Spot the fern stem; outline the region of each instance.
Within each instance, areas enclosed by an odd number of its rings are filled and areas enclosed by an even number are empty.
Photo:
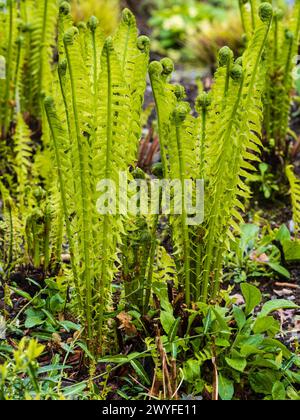
[[[67,42],[65,42],[66,57],[67,57],[71,88],[72,104],[75,124],[76,134],[77,150],[79,159],[80,177],[80,194],[82,218],[83,241],[84,263],[85,261],[84,276],[86,287],[86,310],[87,320],[88,336],[90,343],[92,340],[92,315],[91,311],[92,303],[92,287],[91,268],[90,245],[91,247],[90,238],[89,225],[88,221],[90,217],[87,204],[88,196],[88,190],[85,181],[85,176],[87,172],[85,165],[85,158],[82,143],[81,134],[77,104],[76,89],[69,49]]]
[[[165,144],[164,140],[165,136],[163,130],[162,123],[162,119],[160,113],[160,109],[158,97],[158,92],[154,85],[154,77],[156,76],[150,74],[150,80],[152,88],[153,95],[156,106],[157,119],[158,123],[158,131],[160,146],[161,161],[162,163],[164,177],[167,178],[168,176],[168,166],[167,162],[168,162],[165,148]]]
[[[208,298],[208,293],[210,276],[214,273],[211,273],[211,265],[214,258],[213,251],[216,246],[215,239],[216,218],[217,210],[220,204],[220,200],[222,196],[223,188],[223,182],[217,184],[217,189],[215,193],[214,201],[211,212],[212,218],[209,228],[209,232],[207,240],[208,246],[207,250],[206,255],[203,272],[203,276],[202,293],[201,300],[206,303]],[[223,150],[227,150],[227,143],[230,142],[232,129],[234,125],[234,121],[242,98],[242,94],[244,83],[242,79],[240,86],[237,98],[232,111],[229,125],[225,133],[224,138],[223,145]],[[224,165],[226,165],[226,159],[222,159],[220,167],[218,172],[222,175]]]
[[[44,244],[44,273],[46,273],[49,267],[50,259],[50,241],[51,221],[51,211],[48,203],[45,210],[45,211],[44,234],[43,232]]]
[[[38,232],[36,215],[35,214],[32,220],[32,224],[33,244],[33,262],[34,266],[36,269],[40,268],[40,241],[38,236]]]
[[[243,0],[239,0],[239,5],[241,18],[243,30],[244,30],[245,34],[247,34],[247,27],[246,22],[245,9],[244,5]]]
[[[13,222],[12,209],[10,203],[8,207],[9,217],[10,234],[9,239],[9,245],[8,264],[8,269],[9,269],[13,261],[13,251],[14,241]]]
[[[42,100],[40,96],[41,94],[43,80],[44,66],[43,53],[45,46],[45,41],[47,30],[47,20],[48,4],[48,0],[44,0],[43,20],[42,27],[42,34],[40,43],[39,60],[39,69],[38,90],[38,101]]]
[[[67,196],[63,174],[62,169],[62,165],[58,146],[58,142],[52,120],[51,113],[51,109],[49,105],[45,102],[45,108],[49,126],[53,142],[54,147],[54,151],[57,165],[58,178],[60,190],[61,200],[65,221],[67,237],[68,239],[70,256],[71,258],[71,265],[74,278],[74,282],[80,311],[84,310],[83,309],[83,303],[81,297],[81,291],[79,285],[78,275],[75,260],[75,247],[71,228],[70,217],[68,209],[67,200]]]
[[[278,56],[278,16],[276,13],[274,16],[274,63],[276,64]]]
[[[288,122],[288,115],[286,121],[284,121],[286,115],[286,111],[284,106],[280,108],[279,124],[279,128],[278,139],[277,139],[280,150],[284,150],[285,148],[287,130]],[[284,71],[284,84],[286,95],[288,96],[288,100],[290,99],[289,84],[292,60],[293,50],[293,46],[294,44],[293,39],[289,40],[288,50]]]
[[[251,17],[252,28],[253,32],[254,32],[256,25],[255,12],[256,14],[255,5],[255,0],[250,0]]]
[[[212,219],[207,240],[208,246],[204,268],[203,280],[202,297],[203,301],[206,302],[208,297],[209,278],[216,275],[215,268],[219,269],[216,264],[220,265],[220,245],[215,244],[216,234],[215,236],[217,210],[220,204],[220,200],[222,197],[223,191],[223,187],[222,183],[218,183],[216,191],[211,213]],[[247,110],[249,106],[249,102],[253,96],[253,91],[259,65],[271,26],[272,20],[271,18],[267,23],[263,39],[258,52],[253,70],[248,88],[247,96],[242,109]],[[234,126],[234,121],[236,117],[238,108],[239,108],[242,97],[243,89],[245,80],[244,81],[244,76],[241,81],[237,99],[232,112],[229,125],[224,137],[224,150],[227,150],[226,144],[231,140],[231,133]],[[217,247],[217,260],[213,270],[211,269],[211,265],[214,259],[214,248]],[[216,282],[213,289],[216,294],[220,281],[218,276],[212,280]],[[226,159],[223,159],[219,169],[219,173],[222,174]]]
[[[224,253],[224,249],[221,245],[218,250],[218,255],[217,253],[215,268],[212,291],[212,298],[215,300],[219,292],[220,284],[222,275],[223,257]]]
[[[231,63],[232,65],[231,60],[228,60],[226,66],[226,74],[224,90],[223,108],[224,109],[225,109],[227,100],[228,93],[230,80],[230,73]]]
[[[145,297],[143,305],[143,310],[145,315],[147,312],[150,300],[152,285],[153,276],[154,268],[154,264],[156,252],[157,245],[156,238],[156,234],[158,226],[159,220],[159,216],[161,208],[162,196],[162,192],[160,189],[159,198],[159,211],[157,215],[155,215],[155,216],[152,228],[151,239],[151,243],[149,255],[149,267],[147,279],[147,285]]]
[[[61,262],[62,246],[63,242],[64,226],[64,214],[63,209],[61,204],[60,207],[58,214],[57,221],[56,243],[54,253],[56,264],[60,264]]]
[[[97,126],[97,113],[96,111],[97,107],[98,93],[98,85],[97,81],[98,75],[98,66],[97,53],[96,38],[96,34],[95,30],[91,30],[92,45],[93,55],[93,89],[94,109],[94,129],[96,132]]]
[[[104,304],[104,295],[106,283],[106,266],[108,247],[108,241],[109,223],[110,223],[108,215],[104,214],[103,226],[102,245],[101,249],[102,255],[101,269],[100,271],[98,289],[100,292],[99,306],[98,323],[98,342],[101,348],[102,347],[103,337],[103,326]],[[111,160],[113,128],[112,113],[112,75],[109,43],[106,43],[104,47],[106,49],[107,65],[107,110],[106,133],[106,150],[105,173],[105,179],[110,179],[111,173]]]
[[[70,115],[69,104],[68,104],[66,88],[66,83],[65,78],[63,74],[63,71],[59,64],[58,72],[59,78],[60,89],[62,96],[66,118],[67,123],[68,135],[71,151],[71,162],[73,173],[74,174],[75,173],[76,159],[74,155],[74,150],[72,146],[72,133]],[[73,176],[73,183],[74,193],[75,195],[77,190],[76,187],[76,183],[75,176]]]
[[[255,80],[257,76],[257,72],[261,59],[263,52],[265,48],[269,33],[272,23],[272,17],[267,24],[263,40],[260,47],[259,53],[258,53],[254,68],[253,69],[251,80],[249,85],[245,108],[247,108],[249,100],[253,99],[252,98],[253,90],[255,82]]]
[[[20,104],[18,94],[18,90],[19,86],[18,85],[19,79],[19,75],[21,56],[21,52],[22,44],[20,39],[18,43],[17,55],[16,66],[13,85],[15,89],[15,99],[17,112],[20,112]],[[13,120],[14,112],[14,108],[12,108],[11,115],[11,120]]]
[[[182,125],[177,123],[176,126],[176,137],[178,154],[179,164],[180,178],[182,189],[182,210],[181,221],[183,238],[184,258],[184,270],[185,292],[185,299],[187,306],[190,306],[191,298],[190,268],[190,243],[189,232],[187,224],[187,217],[185,205],[185,195],[184,191],[185,183],[185,174],[183,152],[183,147],[181,133]]]
[[[6,78],[5,89],[4,100],[3,105],[4,103],[4,109],[2,123],[2,134],[4,138],[7,134],[9,123],[9,111],[10,89],[12,64],[13,44],[13,38],[14,16],[14,6],[12,0],[8,0],[7,5],[9,9],[9,30],[8,41],[6,61]]]
[[[207,111],[207,107],[202,105],[201,122],[201,132],[200,155],[200,179],[204,180],[204,175],[205,155],[206,133]],[[201,269],[203,261],[203,256],[201,238],[197,237],[196,261],[196,300],[200,299],[201,291]]]

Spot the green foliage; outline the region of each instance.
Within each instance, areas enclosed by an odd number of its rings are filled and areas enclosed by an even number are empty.
[[[238,229],[237,221],[242,221],[238,209],[243,209],[241,198],[249,197],[250,190],[244,182],[244,178],[251,179],[250,172],[255,168],[248,162],[259,160],[261,124],[262,116],[262,87],[261,74],[263,70],[261,59],[272,20],[272,9],[270,5],[263,4],[261,10],[266,10],[266,16],[259,24],[241,60],[243,67],[233,63],[233,53],[226,47],[220,51],[220,64],[209,100],[201,96],[198,103],[199,118],[195,118],[190,115],[187,103],[182,101],[183,95],[181,89],[168,83],[168,77],[173,68],[166,59],[159,63],[152,63],[150,67],[150,75],[157,108],[162,159],[165,179],[185,179],[196,180],[200,174],[204,179],[206,186],[206,207],[204,225],[195,230],[187,225],[187,214],[173,217],[171,222],[176,259],[181,270],[181,287],[185,286],[186,302],[200,299],[206,302],[208,297],[215,298],[218,293],[224,253],[226,249],[228,238],[232,236],[231,227]]]
[[[209,27],[217,32],[217,36],[210,42],[207,35],[205,42],[206,45],[201,52],[200,60],[205,61],[206,56],[209,55],[209,61],[214,58],[215,51],[208,51],[220,47],[218,36],[226,42],[231,37],[228,33],[223,39],[220,33],[220,26],[226,21],[229,11],[235,10],[235,3],[230,1],[217,2],[212,1],[204,2],[198,2],[194,0],[189,0],[185,1],[181,0],[170,1],[160,0],[146,0],[150,3],[149,8],[151,15],[149,23],[153,30],[152,35],[154,39],[152,48],[161,54],[165,54],[176,61],[180,58],[187,59],[194,59],[195,54],[193,50],[197,50],[197,45],[189,45],[191,39],[199,36],[198,32],[203,28]]]
[[[288,251],[288,243],[293,250],[295,244],[291,239],[291,235],[286,227],[282,226],[279,232],[273,231],[267,226],[260,231],[259,226],[252,224],[246,224],[241,226],[240,241],[231,242],[230,247],[230,251],[226,257],[226,262],[225,264],[227,268],[225,278],[229,279],[233,278],[238,283],[249,280],[278,276],[288,279],[291,277],[289,271],[282,265],[286,262],[291,261]],[[280,234],[285,228],[289,239],[281,239]],[[283,247],[284,257],[285,262],[279,247]]]
[[[97,352],[99,345],[103,349],[103,327],[104,313],[110,310],[112,282],[117,271],[118,255],[122,235],[125,231],[125,221],[123,215],[101,214],[97,210],[105,200],[105,191],[96,185],[109,178],[119,188],[119,170],[131,178],[129,170],[135,161],[141,126],[141,106],[143,101],[149,49],[147,37],[138,38],[135,19],[129,10],[125,10],[118,30],[114,38],[108,38],[104,43],[96,19],[91,19],[87,27],[67,29],[63,37],[64,49],[58,65],[59,86],[55,106],[52,98],[46,98],[45,107],[50,129],[57,170],[59,187],[70,249],[74,279],[77,291],[80,312],[87,324],[87,336],[91,347]],[[74,232],[78,235],[74,241]]]
[[[300,260],[299,244],[284,226],[274,231],[266,227],[259,236],[259,227],[243,223],[244,203],[251,195],[249,181],[259,181],[267,197],[276,187],[264,164],[260,164],[261,175],[252,176],[262,148],[263,105],[267,104],[265,79],[271,80],[273,72],[286,66],[277,81],[285,105],[276,119],[278,138],[287,130],[288,101],[291,84],[290,74],[291,57],[296,47],[296,36],[279,37],[282,31],[278,11],[272,27],[273,10],[270,4],[252,0],[249,16],[244,1],[241,5],[248,45],[243,56],[236,59],[228,46],[221,49],[218,58],[219,63],[210,92],[200,91],[194,110],[186,100],[184,87],[170,83],[174,66],[169,58],[149,64],[149,38],[139,35],[134,15],[125,8],[116,32],[107,39],[102,32],[103,24],[94,16],[74,27],[69,2],[50,0],[9,1],[6,7],[0,7],[0,81],[1,133],[0,192],[1,199],[0,244],[1,257],[0,272],[3,297],[3,316],[0,327],[3,335],[3,322],[7,321],[7,333],[15,339],[0,345],[0,399],[54,399],[77,398],[105,399],[111,393],[111,372],[127,363],[131,374],[118,385],[118,395],[144,398],[145,390],[154,398],[178,398],[181,386],[189,394],[229,400],[238,397],[241,391],[264,395],[266,399],[297,399],[299,359],[276,339],[281,328],[273,313],[282,309],[298,310],[294,302],[281,299],[265,303],[263,294],[254,286],[245,282],[241,286],[244,304],[238,305],[222,287],[224,261],[227,275],[240,283],[252,277],[290,276],[285,266]],[[113,202],[111,193],[134,180],[145,180],[149,183],[154,178],[159,182],[164,178],[173,184],[169,198],[159,192],[158,215],[128,214],[122,207],[133,191]],[[143,125],[143,106],[148,68],[156,106],[161,162],[153,167],[151,176],[137,168],[138,149]],[[79,353],[90,368],[90,380],[63,388],[63,378],[68,376],[68,358]],[[295,227],[299,229],[299,183],[290,166],[285,170],[290,181]],[[205,214],[194,208],[202,198],[193,193],[188,199],[183,187],[203,178],[205,189]],[[36,341],[17,340],[25,331],[58,352],[47,366],[39,367],[38,360],[45,348]],[[168,198],[171,202],[172,212],[161,217]],[[298,34],[298,20],[291,19],[292,33]],[[127,354],[134,341],[141,352]],[[276,57],[270,69],[267,58],[271,51]],[[101,373],[92,381],[99,361]],[[274,83],[267,92],[277,95]],[[180,198],[174,193],[179,185]],[[287,53],[279,55],[279,47]]]
[[[290,186],[290,192],[292,204],[293,214],[293,219],[295,226],[295,228],[297,232],[299,231],[300,217],[300,182],[296,175],[295,175],[293,166],[291,165],[286,167],[286,173]]]
[[[265,163],[261,163],[260,165],[259,163],[259,171],[261,172],[253,177],[253,182],[259,184],[260,186],[259,191],[264,194],[263,195],[266,200],[267,200],[273,197],[275,193],[279,191],[279,187],[278,187],[274,173],[272,173],[271,169],[272,169],[270,165]]]
[[[50,91],[52,76],[51,71],[53,48],[55,44],[56,28],[56,22],[58,13],[57,0],[45,0],[41,1],[29,0],[24,1],[8,0],[7,6],[0,9],[0,17],[2,28],[0,43],[0,55],[5,66],[5,76],[0,78],[1,116],[1,127],[2,137],[5,138],[9,132],[16,115],[21,112],[28,111],[34,116],[40,116],[40,103],[41,95]]]
[[[273,1],[275,8],[273,23],[264,58],[266,69],[266,82],[264,98],[264,128],[266,140],[271,149],[275,147],[276,154],[286,156],[288,151],[287,136],[289,125],[289,119],[292,96],[295,82],[293,76],[293,72],[295,65],[295,58],[298,54],[298,50],[300,31],[300,2],[296,0],[292,10],[287,11],[284,5],[277,1]],[[257,22],[255,18],[258,5],[258,1],[245,1],[241,0],[239,1],[244,29],[248,39],[256,28]]]

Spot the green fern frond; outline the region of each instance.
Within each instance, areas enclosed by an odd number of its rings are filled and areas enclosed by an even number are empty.
[[[41,95],[42,93],[49,94],[51,90],[52,71],[51,66],[53,62],[53,49],[55,45],[56,26],[58,15],[58,5],[57,0],[41,0],[36,3],[29,20],[30,26],[30,56],[28,65],[30,70],[31,77],[30,108],[33,114],[40,116]]]
[[[14,167],[17,177],[17,192],[19,196],[20,209],[21,213],[24,209],[24,202],[25,198],[24,195],[26,186],[29,185],[30,177],[29,179],[31,165],[32,151],[31,141],[30,134],[31,136],[30,130],[23,118],[21,114],[18,114],[17,119],[17,123],[15,133],[13,137],[14,145]]]
[[[272,9],[265,6],[266,12],[262,17],[263,22],[259,23],[242,59],[244,69],[237,65],[232,68],[231,75],[233,79],[227,101],[227,105],[219,121],[220,126],[216,129],[215,124],[208,124],[208,134],[209,142],[207,156],[210,162],[208,173],[209,183],[207,197],[209,197],[206,208],[207,233],[205,239],[205,252],[202,287],[202,299],[206,301],[210,284],[212,296],[216,295],[219,285],[219,281],[222,264],[222,255],[226,247],[227,238],[232,236],[231,227],[238,228],[235,219],[241,221],[240,213],[235,209],[242,206],[238,197],[242,196],[248,197],[249,189],[242,180],[246,177],[251,178],[250,173],[244,170],[252,167],[244,161],[249,158],[249,150],[253,153],[259,152],[261,143],[260,138],[262,113],[261,108],[261,99],[262,91],[260,70],[262,55],[270,28],[272,17]]]
[[[290,165],[286,167],[286,173],[290,186],[290,192],[292,204],[293,214],[293,220],[295,225],[295,229],[298,233],[299,232],[300,224],[300,182],[299,178],[297,178],[294,172],[294,168],[293,165]]]
[[[119,59],[122,73],[131,97],[131,110],[132,114],[130,131],[132,137],[132,141],[137,147],[133,149],[134,159],[136,159],[138,146],[141,134],[141,117],[142,107],[144,100],[144,94],[146,87],[146,76],[148,68],[150,47],[149,46],[150,42],[148,38],[144,36],[138,37],[138,32],[135,18],[130,10],[125,9],[122,14],[122,18],[113,40],[114,47]]]
[[[0,79],[0,94],[1,126],[2,136],[5,137],[8,131],[10,124],[11,111],[13,107],[14,96],[12,87],[13,85],[14,74],[16,66],[16,43],[18,31],[17,26],[17,14],[18,16],[17,3],[13,0],[8,0],[5,9],[1,12],[3,19],[3,40],[1,41],[2,55],[4,57],[5,69],[5,77]]]

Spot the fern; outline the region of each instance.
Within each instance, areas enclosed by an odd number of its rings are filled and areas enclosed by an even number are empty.
[[[244,184],[243,179],[252,177],[247,173],[255,168],[246,161],[257,159],[248,152],[258,152],[261,144],[259,137],[261,129],[261,101],[262,89],[261,85],[260,62],[267,37],[270,29],[272,18],[272,8],[267,4],[263,4],[260,9],[260,15],[263,21],[257,25],[255,32],[242,59],[243,69],[237,64],[232,69],[231,74],[234,80],[228,100],[228,104],[220,121],[223,124],[216,128],[214,120],[209,126],[207,137],[211,136],[207,152],[207,158],[209,162],[207,173],[209,183],[207,196],[214,199],[207,203],[207,233],[204,240],[205,250],[202,291],[202,300],[207,300],[209,283],[211,294],[215,297],[219,287],[220,271],[222,264],[222,256],[226,247],[226,237],[231,235],[230,226],[237,228],[235,219],[240,220],[241,218],[237,208],[243,208],[238,197],[247,197],[249,193],[248,187]],[[212,97],[212,109],[214,100]]]
[[[58,9],[57,0],[41,0],[34,3],[34,7],[29,18],[30,30],[30,55],[28,61],[28,65],[31,77],[30,88],[30,93],[29,108],[33,115],[40,115],[40,103],[42,93],[49,93],[52,79],[51,74],[51,66],[53,54],[53,48],[55,44],[55,37],[56,25],[58,14]]]
[[[259,152],[262,114],[261,98],[262,94],[261,73],[263,69],[261,59],[272,21],[272,7],[264,3],[260,8],[260,15],[262,22],[256,24],[255,32],[241,61],[244,67],[232,63],[232,54],[229,49],[223,49],[220,54],[220,68],[216,75],[216,81],[209,99],[202,95],[198,104],[205,112],[205,118],[195,119],[189,115],[189,110],[186,103],[179,103],[182,99],[182,90],[167,83],[166,76],[172,68],[166,60],[161,63],[152,63],[150,67],[150,76],[156,102],[159,125],[159,130],[165,176],[172,179],[180,179],[182,185],[185,179],[196,180],[202,173],[207,184],[206,191],[206,215],[203,228],[193,229],[186,225],[186,214],[171,219],[175,252],[181,274],[181,284],[185,289],[187,305],[194,299],[200,298],[206,302],[208,297],[215,297],[219,289],[220,275],[228,236],[232,236],[231,228],[238,228],[236,221],[242,219],[236,208],[244,209],[239,197],[248,197],[250,192],[243,179],[252,177],[248,172],[255,169],[248,161],[257,160],[255,153]]]
[[[296,0],[290,14],[284,14],[283,11],[277,8],[274,13],[274,19],[264,59],[266,68],[265,81],[264,106],[264,129],[266,139],[272,151],[279,156],[287,157],[288,151],[287,136],[289,125],[289,120],[291,101],[294,82],[292,75],[294,65],[293,61],[298,52],[300,21],[300,1]],[[252,8],[247,12],[244,6],[241,10],[242,21],[251,19],[250,18]]]
[[[10,124],[11,108],[14,97],[12,92],[11,85],[16,64],[15,59],[15,43],[17,36],[17,3],[13,0],[7,0],[7,9],[1,12],[3,17],[4,33],[5,39],[1,42],[4,54],[3,55],[5,59],[5,81],[0,81],[1,85],[0,91],[1,95],[1,123],[2,137],[6,137]]]
[[[141,112],[144,93],[148,56],[148,39],[138,39],[134,19],[130,21],[131,28],[130,39],[130,50],[133,55],[120,56],[126,35],[125,27],[128,23],[124,17],[114,40],[110,38],[104,41],[96,19],[92,17],[86,26],[81,24],[79,30],[74,27],[67,29],[63,37],[64,49],[60,51],[58,70],[58,76],[53,87],[55,102],[50,97],[44,102],[51,134],[52,144],[57,168],[58,182],[65,219],[66,230],[70,245],[72,264],[76,290],[81,299],[81,313],[86,323],[86,332],[90,349],[95,352],[103,351],[104,339],[104,313],[109,311],[112,293],[111,285],[119,265],[118,255],[125,229],[124,217],[110,214],[98,214],[97,205],[104,191],[96,191],[99,181],[108,179],[114,182],[118,189],[120,171],[126,172],[129,180],[131,180],[130,167],[134,165],[141,128]],[[132,72],[125,70],[131,59]],[[69,18],[64,13],[63,21],[69,22]],[[131,105],[134,112],[130,114]]]
[[[297,232],[299,232],[300,222],[300,181],[296,176],[294,172],[294,169],[292,165],[290,165],[286,167],[286,175],[288,179],[290,186],[290,192],[292,204],[293,214],[293,219],[295,226],[296,233]]]
[[[14,142],[14,151],[15,155],[14,162],[15,167],[14,167],[17,177],[17,193],[19,197],[20,212],[22,213],[25,209],[24,210],[25,200],[25,189],[28,185],[29,181],[29,177],[31,165],[32,150],[30,137],[31,133],[22,116],[19,114],[17,118],[17,124],[15,133],[13,138]]]

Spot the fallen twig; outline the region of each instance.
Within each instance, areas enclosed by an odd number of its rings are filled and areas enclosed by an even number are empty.
[[[300,289],[300,286],[295,284],[290,283],[286,283],[276,282],[275,285],[277,287],[284,287],[294,289]]]

